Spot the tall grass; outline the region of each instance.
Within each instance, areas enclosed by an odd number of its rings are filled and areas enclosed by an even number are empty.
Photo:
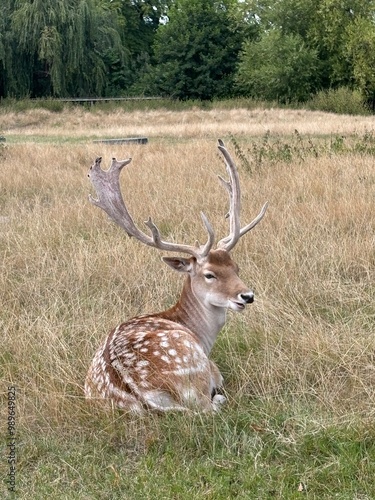
[[[72,110],[77,107],[90,112],[95,113],[99,111],[110,112],[117,111],[120,109],[126,112],[140,111],[145,112],[152,110],[166,110],[176,112],[184,112],[195,108],[203,110],[243,108],[248,109],[267,109],[275,107],[276,102],[268,102],[250,98],[225,99],[221,100],[206,101],[196,100],[180,100],[164,98],[130,98],[119,101],[115,100],[81,101],[72,101],[72,102],[49,98],[43,99],[24,99],[4,98],[0,100],[0,113],[12,111],[23,112],[31,110],[44,109],[55,113],[59,113],[68,110]]]
[[[177,299],[182,279],[161,263],[159,253],[128,238],[86,199],[90,188],[85,172],[98,153],[109,163],[111,156],[134,158],[122,177],[126,199],[139,226],[151,214],[166,238],[188,243],[205,238],[198,212],[205,210],[220,238],[228,232],[225,219],[227,200],[215,176],[225,171],[213,138],[223,136],[234,154],[229,134],[234,133],[240,151],[249,146],[249,133],[262,137],[262,125],[249,122],[247,131],[244,111],[194,112],[182,116],[160,111],[153,115],[138,113],[96,117],[83,111],[64,114],[63,124],[54,128],[52,114],[38,111],[21,114],[15,123],[13,113],[4,115],[4,132],[10,139],[0,155],[0,321],[3,341],[0,352],[1,422],[7,419],[6,393],[9,384],[17,387],[17,489],[20,498],[297,498],[301,486],[313,498],[373,498],[375,378],[375,303],[374,200],[375,174],[372,152],[355,150],[295,156],[294,161],[265,158],[258,168],[248,171],[238,157],[243,194],[242,223],[249,221],[267,199],[271,205],[263,222],[240,242],[234,253],[244,281],[256,289],[256,302],[242,315],[231,314],[212,354],[224,374],[229,406],[219,416],[153,415],[140,419],[126,418],[119,412],[105,413],[88,407],[81,392],[86,371],[99,342],[112,326],[136,314],[163,309]],[[268,129],[277,129],[287,143],[291,127],[314,130],[315,113],[267,111]],[[135,123],[153,139],[146,145],[111,146],[94,144],[85,138],[92,135],[121,134]],[[352,121],[353,142],[360,127],[369,127],[365,118]],[[330,133],[350,132],[350,124],[343,118]],[[59,142],[59,134],[71,135],[68,143]],[[5,460],[0,465],[5,477],[7,466]],[[28,140],[39,135],[44,142]]]
[[[178,112],[184,112],[193,109],[208,110],[222,110],[245,109],[251,110],[270,109],[277,107],[286,109],[305,108],[310,110],[352,115],[369,115],[370,111],[363,96],[359,91],[344,87],[319,91],[303,104],[299,103],[282,104],[275,101],[263,101],[258,99],[242,97],[231,99],[225,99],[208,101],[194,100],[180,100],[164,98],[130,98],[120,101],[113,100],[83,101],[65,101],[53,98],[25,99],[4,98],[0,99],[0,113],[6,113],[14,111],[21,112],[40,109],[50,111],[58,114],[68,110],[72,111],[76,108],[93,113],[102,112],[115,112],[120,109],[128,113],[136,111],[146,112],[160,110]]]

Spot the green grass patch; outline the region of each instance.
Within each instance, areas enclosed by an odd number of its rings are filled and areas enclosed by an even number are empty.
[[[374,498],[375,446],[373,425],[350,423],[338,424],[307,418],[312,409],[291,406],[287,409],[273,401],[242,401],[237,410],[226,409],[221,415],[188,417],[182,414],[172,414],[164,416],[150,416],[135,420],[116,413],[113,417],[93,415],[93,421],[74,430],[39,431],[32,436],[21,431],[18,435],[17,462],[17,498],[43,498],[160,499],[226,499],[231,498],[287,499],[301,498],[302,493],[308,498],[325,499]]]
[[[30,134],[26,135],[17,135],[7,134],[6,139],[6,144],[10,145],[14,144],[14,145],[30,143],[41,144],[69,144],[69,143],[78,145],[83,143],[92,142],[97,139],[96,137],[78,136],[50,135],[48,136],[36,134],[34,135]],[[1,154],[1,148],[0,151]]]

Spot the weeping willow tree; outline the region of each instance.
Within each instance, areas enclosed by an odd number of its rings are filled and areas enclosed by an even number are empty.
[[[126,67],[128,55],[121,42],[120,28],[117,14],[111,7],[111,2],[96,0],[2,0],[8,15],[8,23],[4,19],[0,39],[0,65],[3,69],[3,95],[14,96],[66,96],[70,95],[81,96],[105,95],[115,91],[110,75],[115,74],[114,79],[118,81],[118,70]]]

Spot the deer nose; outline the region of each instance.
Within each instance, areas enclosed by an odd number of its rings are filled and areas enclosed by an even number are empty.
[[[240,298],[246,303],[252,303],[254,300],[254,293],[251,291],[248,292],[240,294]]]

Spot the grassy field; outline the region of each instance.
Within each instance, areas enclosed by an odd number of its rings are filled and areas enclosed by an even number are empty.
[[[238,499],[315,499],[366,500],[375,499],[375,146],[373,117],[344,116],[299,110],[210,110],[106,112],[74,108],[57,113],[37,109],[20,113],[0,111],[0,135],[7,137],[6,147],[0,147],[0,321],[2,336],[0,355],[1,426],[0,497],[11,497],[5,480],[9,471],[8,386],[16,387],[16,497],[22,499]],[[108,166],[112,157],[134,159],[123,175],[123,189],[138,225],[151,214],[165,237],[190,244],[205,237],[198,213],[204,210],[220,237],[226,234],[227,197],[215,177],[225,171],[215,144],[220,136],[237,159],[243,189],[242,222],[252,220],[266,199],[270,204],[266,217],[258,227],[240,241],[234,252],[243,280],[256,290],[256,302],[241,315],[230,314],[211,355],[223,373],[228,404],[220,415],[178,415],[133,417],[91,409],[83,399],[83,380],[97,345],[112,326],[136,314],[161,310],[176,301],[183,281],[161,262],[159,252],[128,238],[86,199],[91,189],[86,173],[93,160],[99,154]],[[95,138],[148,136],[148,145],[94,145]]]

